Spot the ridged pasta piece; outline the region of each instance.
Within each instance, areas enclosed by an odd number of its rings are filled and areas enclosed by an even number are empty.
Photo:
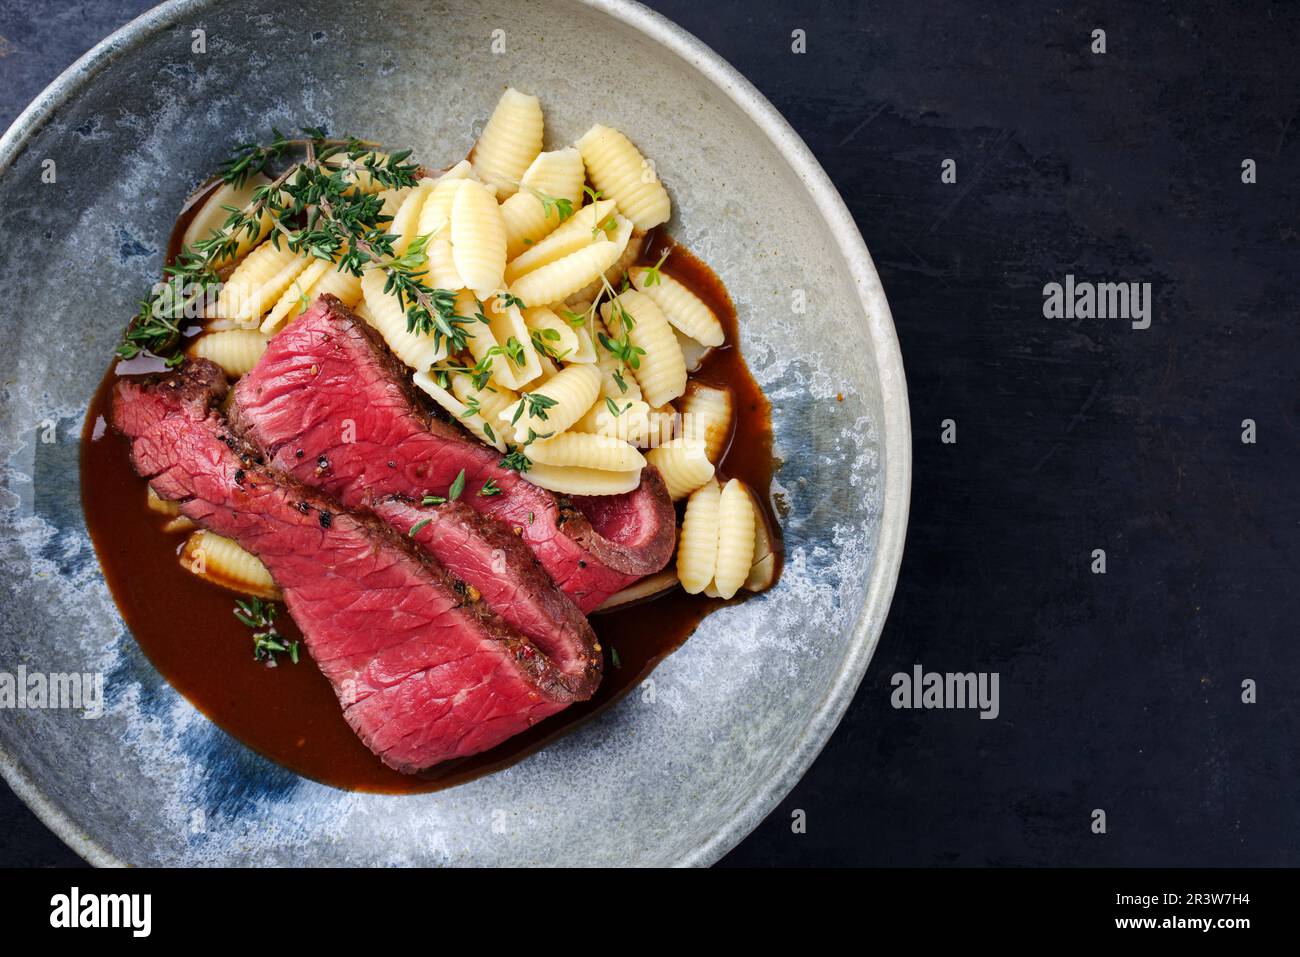
[[[405,254],[412,240],[418,235],[425,234],[421,229],[423,210],[437,182],[429,178],[424,178],[408,191],[401,200],[395,212],[390,214],[394,217],[385,227],[386,232],[396,237],[393,243],[394,254],[399,257]]]
[[[502,286],[506,261],[505,229],[498,204],[482,184],[466,179],[460,185],[453,201],[450,225],[450,237],[455,267],[463,283],[481,298],[486,298]]]
[[[543,306],[559,302],[590,283],[617,261],[630,236],[631,224],[623,219],[612,240],[601,238],[571,254],[525,274],[511,283],[510,292],[528,306]]]
[[[685,511],[678,545],[677,572],[683,588],[689,594],[699,594],[713,582],[718,553],[720,489],[716,480],[712,479],[689,496]]]
[[[521,394],[520,400],[501,412],[499,418],[505,426],[513,430],[515,443],[528,442],[530,429],[538,435],[559,434],[574,424],[594,404],[600,389],[600,375],[592,365],[571,365],[562,370],[539,389]]]
[[[457,316],[472,317],[480,312],[488,321],[487,326],[478,321],[464,327],[468,336],[468,346],[476,362],[490,360],[492,382],[502,387],[517,390],[536,379],[541,372],[539,360],[521,312],[515,304],[504,305],[500,297],[493,295],[480,304],[472,292],[465,290],[457,295]]]
[[[653,167],[625,135],[615,129],[598,124],[590,128],[576,143],[582,155],[591,182],[602,195],[615,200],[623,214],[635,224],[637,229],[644,232],[668,220],[671,214],[670,200]]]
[[[644,242],[644,236],[632,232],[619,258],[611,265],[604,270],[603,276],[598,277],[591,283],[568,298],[591,301],[596,299],[605,288],[606,283],[615,288],[621,287],[627,268],[632,267],[639,257],[641,248]]]
[[[456,268],[449,230],[444,227],[441,231],[435,233],[429,241],[426,250],[428,265],[428,280],[434,288],[453,290],[465,288],[466,284]]]
[[[350,308],[356,305],[362,299],[361,278],[348,271],[339,270],[336,264],[331,263],[330,266],[312,286],[309,292],[309,299],[313,301],[321,295],[326,294],[333,295]]]
[[[618,495],[632,491],[640,485],[641,471],[613,472],[573,467],[561,467],[539,464],[534,464],[522,477],[536,486],[565,495]]]
[[[149,510],[165,516],[172,517],[179,515],[179,505],[175,502],[160,497],[154,490],[152,486],[147,486],[147,506]]]
[[[260,328],[263,333],[272,334],[288,323],[310,304],[312,287],[333,267],[333,263],[323,260],[313,260],[291,283],[262,322]]]
[[[719,597],[730,600],[741,587],[749,575],[753,562],[755,535],[755,514],[750,496],[743,482],[731,478],[723,488],[719,496],[718,515],[718,543],[713,585]]]
[[[451,217],[452,206],[461,182],[472,177],[472,169],[467,161],[462,161],[445,173],[435,181],[429,181],[430,187],[418,214],[417,235],[435,235],[446,231]]]
[[[755,531],[754,550],[749,573],[741,587],[752,592],[760,592],[770,587],[775,580],[776,562],[772,539],[768,531],[765,518],[754,490],[746,485],[746,490],[750,498],[754,513]]]
[[[675,501],[685,498],[712,479],[715,470],[705,451],[704,443],[700,440],[680,437],[651,449],[645,456],[647,462],[659,469],[671,498]]]
[[[310,303],[323,294],[333,295],[350,308],[356,305],[361,299],[361,278],[347,271],[340,271],[335,263],[323,260],[315,260],[293,281],[261,324],[260,331],[265,334],[274,334],[306,310]]]
[[[531,333],[540,339],[548,351],[557,357],[557,361],[570,362],[578,361],[575,357],[582,345],[575,329],[552,310],[546,307],[537,307],[522,310],[524,321]]]
[[[658,408],[651,408],[648,413],[645,434],[640,444],[644,447],[656,447],[667,444],[681,437],[681,416],[671,404]]]
[[[477,407],[478,415],[484,422],[486,429],[490,429],[489,439],[495,442],[492,436],[500,436],[502,430],[497,427],[500,412],[518,400],[518,394],[510,389],[489,383],[482,389],[476,388],[472,377],[464,373],[455,373],[450,376],[453,394],[468,407]]]
[[[681,349],[688,374],[696,373],[702,366],[704,357],[712,350],[674,328],[673,332]]]
[[[269,184],[270,180],[262,173],[250,175],[240,187],[224,182],[206,199],[192,217],[181,239],[182,248],[191,247],[198,241],[211,239],[214,233],[226,234],[225,225],[231,214],[227,206],[242,210],[252,202],[254,192],[259,188]],[[237,248],[232,256],[215,260],[213,264],[218,266],[241,258],[265,238],[272,227],[272,216],[264,211],[259,218],[257,231],[251,235],[246,231],[241,230],[237,237]]]
[[[305,270],[313,261],[310,257],[291,252],[282,241],[278,248],[268,240],[256,248],[239,264],[224,284],[218,297],[216,312],[218,318],[230,319],[243,328],[258,324],[263,315],[272,307],[297,276]]]
[[[628,274],[634,288],[651,298],[660,308],[670,323],[681,332],[705,346],[714,347],[722,345],[725,337],[721,323],[709,307],[687,287],[660,269],[652,273],[646,266],[630,269]]]
[[[617,213],[617,207],[613,200],[601,200],[583,207],[541,241],[525,250],[507,264],[505,279],[507,283],[511,283],[521,276],[533,271],[589,246],[598,239],[609,236],[605,224],[616,222],[611,218]]]
[[[659,596],[680,585],[675,569],[668,569],[642,579],[611,596],[595,609],[595,613],[606,612]]]
[[[506,227],[508,259],[513,259],[560,226],[564,219],[558,201],[568,202],[571,211],[579,205],[585,180],[585,168],[580,154],[576,148],[569,147],[560,150],[540,153],[520,179],[520,190],[501,204],[501,214]]]
[[[556,466],[579,467],[605,471],[627,471],[641,469],[646,463],[646,458],[635,448],[626,442],[600,435],[576,432],[565,432],[548,439],[533,441],[526,446],[525,453],[531,462]]]
[[[184,568],[203,579],[236,592],[277,601],[282,597],[269,572],[260,560],[233,541],[205,530],[199,530],[187,539],[181,551],[180,562]]]
[[[595,348],[597,359],[595,366],[601,375],[601,390],[596,402],[572,428],[576,431],[605,435],[639,445],[644,438],[650,406],[643,401],[640,388],[631,369],[625,367],[601,345]],[[609,409],[611,401],[615,408]]]
[[[361,280],[366,309],[364,319],[378,331],[394,354],[404,363],[414,369],[424,371],[447,355],[445,339],[436,346],[432,336],[408,331],[405,312],[394,294],[383,292],[387,277],[381,269],[368,269]]]
[[[229,377],[239,377],[251,371],[265,351],[269,337],[256,330],[235,329],[200,335],[187,350],[190,357],[207,359],[217,363]]]
[[[542,107],[538,98],[507,87],[474,147],[471,158],[475,172],[483,182],[496,187],[500,196],[506,197],[514,194],[523,175],[542,149],[544,125]]]
[[[614,301],[602,304],[602,312],[610,338],[617,340],[626,335],[632,346],[644,351],[638,358],[637,377],[645,400],[652,406],[662,406],[683,394],[686,384],[685,360],[671,328],[659,307],[647,296],[633,289],[620,294]],[[624,313],[632,319],[631,328],[627,324]]]
[[[166,534],[171,534],[189,532],[193,530],[197,527],[195,523],[186,516],[178,515],[169,520],[161,527],[161,531]]]
[[[413,379],[414,384],[452,415],[455,420],[475,437],[504,452],[506,447],[501,435],[501,431],[491,425],[481,412],[475,410],[458,396],[440,386],[434,376],[427,371],[421,371],[414,374]]]
[[[682,414],[682,430],[684,435],[697,437],[702,441],[709,460],[716,465],[720,462],[732,434],[734,402],[731,390],[726,387],[716,387],[697,382],[690,382],[681,400],[678,404]]]

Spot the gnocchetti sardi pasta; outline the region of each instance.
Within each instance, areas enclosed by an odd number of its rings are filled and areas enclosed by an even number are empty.
[[[321,294],[336,297],[378,333],[432,413],[494,451],[522,480],[564,496],[620,496],[639,488],[648,468],[656,472],[681,513],[675,564],[609,599],[614,608],[669,588],[724,598],[771,585],[779,560],[762,503],[745,481],[727,474],[730,439],[745,415],[732,389],[706,372],[729,332],[711,306],[727,299],[692,288],[692,266],[673,259],[674,246],[659,230],[672,214],[672,201],[650,158],[624,132],[598,122],[572,143],[549,142],[540,98],[527,92],[506,88],[467,158],[439,170],[425,165],[395,184],[382,172],[395,154],[372,147],[324,161],[344,173],[349,195],[370,197],[381,218],[359,253],[323,240],[296,246],[270,216],[255,220],[223,262],[224,282],[205,331],[187,344],[188,355],[212,360],[233,380],[253,370],[272,336],[289,327]],[[260,561],[231,541],[199,530],[186,540],[180,557],[194,573],[249,595],[272,597],[276,590]],[[273,179],[258,172],[213,190],[187,227],[186,243],[224,236],[230,206],[247,207]],[[181,531],[193,528],[174,506],[151,493],[148,506]]]

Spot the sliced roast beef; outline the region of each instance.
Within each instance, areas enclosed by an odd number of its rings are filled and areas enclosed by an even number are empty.
[[[592,692],[599,662],[589,661],[576,677],[507,623],[428,554],[374,516],[343,511],[333,500],[258,462],[213,408],[226,389],[223,373],[211,363],[201,359],[163,377],[118,382],[113,401],[113,426],[130,438],[133,465],[161,497],[178,503],[182,513],[215,533],[232,538],[263,561],[275,579],[315,661],[332,683],[350,724],[365,743],[391,767],[408,772],[491,747]]]
[[[591,663],[601,661],[599,645],[588,621],[572,599],[557,587],[522,540],[503,524],[475,511],[461,500],[424,506],[398,496],[371,502],[372,511],[432,553],[451,573],[471,587],[509,624],[538,644],[564,672],[591,680],[593,689],[601,676]]]
[[[424,413],[409,384],[409,373],[390,355],[377,333],[331,296],[322,296],[297,320],[273,338],[259,363],[236,387],[232,422],[280,468],[357,508],[394,494],[417,500],[427,494],[443,496],[462,469],[466,474],[465,501],[477,510],[502,521],[530,547],[552,579],[586,612],[632,581],[663,568],[675,547],[675,514],[658,471],[645,467],[640,487],[626,495],[568,500],[532,485],[498,464],[500,455],[450,425]],[[500,493],[488,496],[477,494],[490,480]]]

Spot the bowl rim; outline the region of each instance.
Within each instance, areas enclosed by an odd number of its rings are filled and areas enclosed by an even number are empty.
[[[759,90],[711,48],[666,17],[632,0],[574,0],[636,30],[689,64],[747,114],[796,172],[832,235],[857,288],[865,333],[872,342],[882,397],[882,421],[877,423],[883,457],[879,531],[873,560],[848,652],[824,697],[779,767],[712,836],[675,863],[679,866],[707,866],[717,861],[756,828],[799,782],[829,740],[856,693],[880,639],[899,574],[910,507],[911,439],[907,387],[897,335],[881,282],[863,238],[839,192],[804,141]],[[157,33],[222,0],[170,0],[141,14],[99,42],[61,73],[18,116],[0,139],[0,177],[7,171],[31,139],[106,66]],[[83,859],[96,866],[128,866],[79,827],[0,746],[0,776],[48,828]]]

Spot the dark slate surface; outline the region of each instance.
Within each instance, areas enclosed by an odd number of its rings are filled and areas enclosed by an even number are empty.
[[[805,138],[845,197],[875,257],[894,311],[910,383],[915,455],[912,518],[899,588],[877,657],[846,719],[804,780],[726,864],[1300,865],[1295,695],[1300,529],[1296,474],[1300,459],[1297,189],[1300,11],[1280,4],[1079,4],[1064,9],[1039,3],[707,4],[674,0],[651,4],[704,40],[756,83]],[[46,3],[39,18],[17,0],[0,0],[0,118],[5,124],[67,63],[147,2]],[[1001,716],[984,722],[972,711],[894,711],[889,676],[919,663],[931,670],[998,672]],[[1151,282],[1155,309],[1150,330],[1136,331],[1121,319],[1044,319],[1043,285],[1071,274],[1095,281]],[[77,861],[7,790],[0,797],[0,864],[54,865]],[[1094,28],[1107,30],[1107,54],[1088,51]],[[1089,572],[1094,548],[1107,550],[1107,574]],[[957,444],[940,443],[942,419],[956,420]],[[1242,704],[1242,680],[1258,682],[1258,704]],[[939,181],[944,158],[957,161],[957,183]],[[1257,162],[1258,183],[1242,184],[1241,161]],[[1240,441],[1245,418],[1257,421],[1257,444]],[[806,31],[807,53],[791,53],[792,30]],[[1107,812],[1107,834],[1090,831],[1096,808]],[[795,812],[806,817],[806,834],[792,833]]]

